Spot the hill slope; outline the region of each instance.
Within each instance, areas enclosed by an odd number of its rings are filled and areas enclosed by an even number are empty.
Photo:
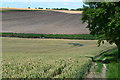
[[[62,12],[52,11],[4,11],[6,12],[2,12],[2,32],[8,32],[25,33],[32,33],[49,34],[85,34],[89,33],[88,29],[84,28],[86,27],[86,24],[82,24],[80,19],[82,14],[77,14],[79,13],[75,14],[76,13],[72,14]]]

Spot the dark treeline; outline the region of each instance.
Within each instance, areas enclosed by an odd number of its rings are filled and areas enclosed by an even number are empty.
[[[71,9],[71,11],[82,11],[84,9],[80,8],[76,8],[78,9]]]
[[[67,8],[52,8],[52,10],[70,10]]]

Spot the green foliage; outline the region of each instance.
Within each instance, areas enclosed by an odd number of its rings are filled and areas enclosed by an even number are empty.
[[[30,9],[30,7],[27,8]]]
[[[80,8],[75,9],[78,11],[82,11],[84,9]]]
[[[65,8],[61,8],[58,10],[70,10],[66,8]]]
[[[110,43],[116,43],[116,41],[120,41],[120,4],[119,6],[120,2],[114,2],[116,3],[110,2],[87,2],[86,4],[85,2],[86,6],[84,5],[83,14],[82,18],[83,22],[84,22],[88,23],[87,28],[89,28],[89,31],[90,29],[92,35],[96,35],[98,37],[99,41],[98,43],[100,44],[103,40],[107,40]]]
[[[49,9],[51,8],[47,8],[45,9]]]
[[[78,9],[71,9],[71,11],[82,11],[84,9],[80,8],[76,8]]]
[[[44,8],[38,7],[38,9],[42,9]]]
[[[76,9],[71,9],[71,11],[76,11]]]
[[[54,10],[70,10],[67,8],[51,8]]]
[[[30,34],[26,33],[1,33],[1,36],[6,37],[16,37],[29,38],[51,38],[64,39],[79,39],[92,40],[97,39],[95,37],[89,34],[32,34],[28,33]]]

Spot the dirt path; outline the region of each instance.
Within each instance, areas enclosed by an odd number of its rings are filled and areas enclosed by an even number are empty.
[[[97,67],[97,66],[96,62],[93,62],[93,66],[91,67],[90,71],[87,75],[86,78],[101,78],[101,74],[95,71]]]
[[[106,64],[103,64],[102,73],[102,78],[106,78]]]
[[[106,78],[106,72],[107,68],[106,70],[106,64],[103,64],[102,70],[100,74],[100,72],[96,72],[96,70],[98,67],[96,62],[93,62],[93,66],[91,67],[90,71],[87,75],[86,78],[102,78]],[[105,80],[106,79],[104,79],[104,80]]]
[[[102,78],[106,78],[106,73],[107,67],[106,69],[106,64],[103,64],[102,71]],[[105,60],[107,58],[102,59]]]

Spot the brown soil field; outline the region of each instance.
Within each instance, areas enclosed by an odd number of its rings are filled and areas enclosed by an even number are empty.
[[[19,10],[21,11],[4,11],[2,13],[2,32],[6,32],[23,33],[31,33],[48,34],[88,34],[89,32],[87,28],[86,30],[86,24],[82,24],[82,21],[80,20],[82,15],[80,11],[80,13],[76,12],[65,11],[61,11],[45,10],[34,10],[22,11],[24,9]],[[2,10],[7,10],[7,8],[3,9],[2,7]],[[18,10],[18,9],[19,8],[15,9]],[[12,8],[11,10],[13,10]]]

